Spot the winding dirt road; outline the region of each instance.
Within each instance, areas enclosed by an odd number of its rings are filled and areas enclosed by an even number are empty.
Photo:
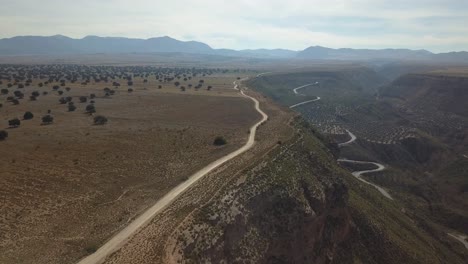
[[[304,95],[299,93],[298,94],[297,90],[310,86],[319,84],[319,82],[314,82],[316,83],[312,83],[301,86],[293,89],[293,92],[297,95]]]
[[[392,200],[394,199],[391,196],[386,190],[379,186],[373,183],[369,182],[365,180],[361,177],[362,174],[369,173],[377,172],[385,170],[385,166],[379,163],[373,162],[363,161],[359,161],[344,159],[339,159],[336,161],[341,162],[351,163],[358,164],[371,164],[377,166],[377,168],[376,169],[360,171],[355,171],[351,174],[361,181],[374,187],[384,196]]]
[[[346,131],[350,137],[350,141],[349,139],[348,141],[343,143],[339,143],[338,146],[341,147],[348,145],[354,142],[357,138],[353,133],[348,130],[346,130]]]
[[[268,116],[260,108],[260,104],[258,100],[244,93],[244,91],[240,90],[241,95],[252,100],[254,104],[256,111],[262,115],[262,119],[250,128],[249,138],[245,145],[233,152],[211,163],[191,176],[185,181],[170,191],[155,204],[138,217],[126,227],[110,239],[95,252],[92,254],[79,261],[78,264],[96,264],[104,262],[107,257],[124,245],[133,234],[149,223],[154,216],[160,212],[177,198],[181,194],[200,179],[221,165],[252,148],[255,142],[255,137],[258,126],[267,120]],[[234,83],[234,89],[239,90],[237,82],[236,80]]]
[[[467,239],[467,236],[454,234],[450,233],[447,233],[449,236],[457,240],[463,244],[468,251],[468,243],[466,239]]]
[[[317,101],[321,99],[322,98],[318,97],[315,99],[306,101],[296,104],[293,105],[289,107],[290,109],[306,104]]]
[[[369,164],[377,166],[377,168],[372,170],[356,171],[352,172],[352,175],[356,177],[359,180],[374,187],[384,196],[392,200],[394,200],[387,191],[381,187],[377,185],[367,181],[362,178],[361,175],[367,173],[371,173],[385,170],[385,166],[379,163],[374,162],[360,161],[351,160],[345,159],[338,159],[337,162],[344,162],[358,164]],[[351,139],[343,143],[339,143],[338,146],[341,147],[346,146],[354,142],[357,138],[353,133],[348,130],[346,130]],[[291,106],[288,108],[294,108],[298,106],[306,104],[320,100],[320,97],[317,97],[317,99],[305,101]],[[319,84],[317,83],[307,84],[293,89],[293,92],[297,95],[303,95],[296,91],[309,86]]]

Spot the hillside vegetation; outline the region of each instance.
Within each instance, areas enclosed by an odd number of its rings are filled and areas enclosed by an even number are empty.
[[[383,197],[376,191],[358,181],[338,165],[333,154],[328,147],[329,141],[313,130],[306,122],[298,121],[296,125],[296,136],[266,157],[263,162],[246,171],[225,188],[210,202],[185,221],[173,235],[173,242],[168,243],[166,252],[168,261],[187,263],[253,262],[258,263],[463,263],[463,256],[455,253],[449,249],[451,241],[439,241],[434,239],[413,221],[398,204]]]

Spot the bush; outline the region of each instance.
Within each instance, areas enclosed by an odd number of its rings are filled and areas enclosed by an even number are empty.
[[[29,111],[28,111],[23,115],[23,119],[25,120],[29,120],[33,118],[35,116]]]
[[[93,93],[91,95],[90,93],[90,98],[93,99],[97,96]]]
[[[19,126],[20,126],[21,122],[18,118],[15,118],[8,121],[10,127],[14,127],[15,128]]]
[[[221,146],[227,144],[227,142],[223,137],[219,136],[217,137],[216,137],[213,143],[216,146]]]
[[[60,104],[66,104],[67,102],[67,100],[63,97],[62,96],[59,100]]]
[[[54,118],[50,115],[46,115],[42,117],[42,123],[45,124],[49,124],[53,122]]]
[[[128,92],[130,93],[134,91],[133,90],[132,88],[128,88]]]
[[[8,136],[8,132],[4,130],[0,130],[0,140],[5,140]]]
[[[68,106],[68,111],[71,112],[75,111],[76,109],[76,107],[71,101]]]
[[[15,105],[18,105],[19,104],[19,100],[18,99],[14,99],[10,101]]]
[[[103,125],[107,123],[108,119],[106,117],[99,115],[95,117],[94,118],[94,124],[97,125]]]
[[[80,96],[79,99],[81,103],[83,103],[87,102],[87,99],[89,99],[85,96]]]
[[[89,104],[88,106],[87,104],[86,111],[87,113],[91,114],[96,112],[95,106],[93,104]]]
[[[3,89],[1,89],[1,94],[4,94],[5,95],[9,93],[9,90],[5,88]]]

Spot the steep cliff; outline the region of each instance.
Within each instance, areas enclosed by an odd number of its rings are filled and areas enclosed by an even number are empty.
[[[449,241],[436,241],[415,223],[396,202],[389,200],[373,189],[357,180],[338,165],[326,139],[319,135],[306,122],[298,121],[296,136],[266,157],[263,162],[245,170],[232,182],[215,196],[207,204],[190,215],[173,234],[166,245],[166,261],[173,263],[432,263],[463,263],[463,257],[451,251],[448,246]]]

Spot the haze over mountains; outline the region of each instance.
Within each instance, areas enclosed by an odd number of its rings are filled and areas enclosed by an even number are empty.
[[[335,49],[318,46],[313,46],[301,51],[296,51],[284,49],[258,49],[248,50],[214,49],[205,43],[193,41],[180,41],[166,36],[147,39],[138,39],[118,37],[108,37],[88,36],[81,39],[75,39],[60,35],[53,36],[21,36],[10,38],[0,39],[0,56],[31,55],[51,55],[104,53],[108,54],[123,53],[184,53],[240,57],[288,59],[312,59],[335,60],[376,60],[380,59],[391,60],[428,60],[468,62],[468,52],[453,52],[436,54],[425,50],[395,49],[383,49],[379,50],[365,49],[353,49],[347,48]]]

